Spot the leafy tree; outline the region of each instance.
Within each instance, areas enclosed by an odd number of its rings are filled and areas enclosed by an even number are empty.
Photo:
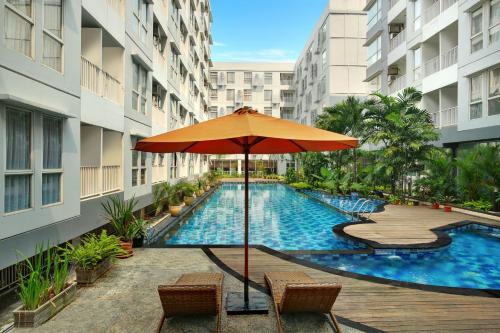
[[[455,186],[456,188],[454,173],[454,163],[451,156],[443,150],[437,148],[430,151],[424,164],[424,170],[420,179],[416,181],[416,186],[420,189],[420,193],[425,197],[435,198],[439,196],[450,197],[455,195]]]
[[[314,175],[320,174],[321,168],[328,165],[328,161],[325,155],[321,153],[315,152],[309,152],[300,154],[300,159],[303,172],[305,179],[309,184],[316,184],[316,179]]]

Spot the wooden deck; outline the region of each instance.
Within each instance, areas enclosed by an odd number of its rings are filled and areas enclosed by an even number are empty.
[[[438,210],[432,209],[428,206],[421,206],[385,205],[385,211],[377,213],[373,213],[370,217],[375,223],[351,225],[344,228],[345,233],[352,236],[365,239],[386,245],[390,244],[395,245],[406,245],[428,243],[436,241],[437,235],[430,230],[435,228],[444,226],[449,224],[466,220],[478,221],[500,226],[500,222],[491,219],[487,219],[456,212],[445,213],[442,209]]]
[[[334,308],[337,315],[348,320],[367,326],[375,330],[393,332],[500,332],[500,298],[458,295],[399,287],[336,275],[307,267],[282,259],[257,249],[250,249],[250,279],[264,287],[264,271],[304,271],[319,281],[326,282],[342,282],[343,288]],[[243,248],[211,248],[212,253],[227,266],[241,275],[243,268]]]

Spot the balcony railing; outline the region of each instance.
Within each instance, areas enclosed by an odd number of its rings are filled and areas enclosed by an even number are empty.
[[[398,77],[389,85],[389,89],[391,95],[392,94],[396,92],[405,88],[406,86],[406,75],[402,75]]]
[[[82,166],[80,169],[81,199],[104,194],[110,192],[116,191],[121,189],[121,167],[118,165],[111,165],[107,166]]]
[[[84,57],[82,55],[81,60],[81,86],[86,88],[91,91],[100,96],[108,99],[120,105],[123,105],[123,91],[121,83],[116,79],[96,65]]]
[[[400,0],[390,0],[389,3],[389,8],[391,8],[395,6]]]
[[[406,40],[405,35],[405,30],[402,30],[402,31],[390,40],[390,51],[394,50],[396,48],[400,45]]]
[[[458,46],[455,46],[441,55],[439,55],[427,61],[424,65],[424,76],[428,76],[440,70],[444,69],[453,65],[457,63]]]
[[[280,79],[280,84],[283,85],[292,85],[293,83],[293,79]]]
[[[294,104],[295,102],[295,97],[293,96],[281,96],[281,102],[282,102],[286,104]]]
[[[430,114],[432,120],[435,128],[440,128],[457,125],[458,110],[456,106],[452,107],[441,110],[437,112],[431,113]]]
[[[423,16],[424,18],[424,24],[429,22],[457,2],[457,0],[437,0],[430,6],[426,9]]]

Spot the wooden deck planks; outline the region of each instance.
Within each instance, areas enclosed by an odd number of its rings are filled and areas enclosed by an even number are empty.
[[[429,243],[438,239],[431,229],[466,220],[478,221],[500,226],[500,222],[456,212],[446,213],[442,210],[434,210],[427,206],[418,206],[386,205],[384,212],[374,213],[369,218],[377,223],[351,225],[344,228],[344,232],[352,236],[365,239],[386,245],[403,245]]]
[[[342,282],[343,288],[335,307],[335,312],[340,316],[359,323],[381,330],[391,332],[416,332],[420,331],[435,332],[465,332],[469,331],[478,332],[498,332],[500,328],[500,298],[457,295],[412,289],[371,282],[340,276],[314,269],[290,262],[253,248],[250,251],[250,277],[252,281],[267,287],[264,281],[264,271],[304,271],[319,281],[326,282]],[[225,264],[240,274],[243,270],[243,248],[211,248],[212,252]]]

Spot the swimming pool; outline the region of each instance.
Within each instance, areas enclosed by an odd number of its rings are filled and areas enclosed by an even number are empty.
[[[376,199],[371,199],[363,204],[364,198],[356,196],[358,195],[347,196],[333,195],[323,192],[311,190],[304,190],[303,192],[308,195],[333,206],[343,211],[348,212],[352,212],[353,210],[357,212],[370,212],[379,210],[385,202],[384,200]]]
[[[264,245],[277,250],[320,250],[364,248],[364,244],[358,244],[333,234],[332,229],[335,225],[349,221],[349,217],[312,199],[300,194],[287,186],[279,184],[249,184],[249,200],[250,204],[249,219],[249,243]],[[243,243],[244,212],[243,208],[244,198],[244,184],[223,184],[212,196],[205,205],[196,211],[185,224],[181,226],[174,236],[167,240],[166,244],[212,244],[231,245]]]
[[[473,224],[466,227],[447,231],[453,242],[446,248],[430,252],[411,253],[395,250],[379,254],[361,255],[325,255],[321,254],[303,255],[295,256],[323,266],[361,274],[402,281],[423,284],[440,286],[485,289],[500,289],[500,231],[492,228],[486,228],[480,225]]]
[[[498,229],[473,224],[448,231],[453,241],[448,247],[432,251],[420,252],[397,250],[377,251],[371,254],[296,254],[297,258],[305,260],[327,267],[365,275],[400,281],[439,286],[485,289],[500,289],[500,233]],[[249,190],[250,198],[250,244],[263,245],[279,251],[305,250],[310,251],[368,249],[366,245],[349,240],[333,233],[332,228],[336,225],[350,221],[350,217],[318,201],[296,191],[285,185],[279,184],[250,184]],[[243,184],[222,184],[208,200],[187,219],[171,237],[164,240],[164,245],[241,245],[243,241],[243,202],[244,195]]]

